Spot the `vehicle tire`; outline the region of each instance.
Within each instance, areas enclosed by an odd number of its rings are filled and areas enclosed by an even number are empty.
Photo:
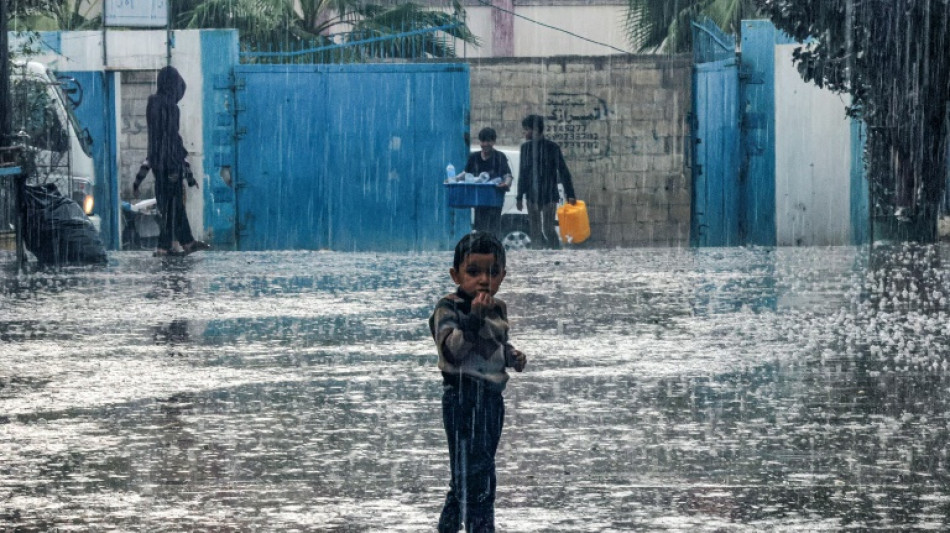
[[[530,237],[525,232],[518,230],[514,230],[505,234],[502,240],[502,243],[506,250],[523,250],[529,248],[531,241]]]
[[[526,215],[518,215],[508,214],[502,216],[501,225],[502,243],[507,250],[520,250],[529,248],[531,244],[531,240],[528,234],[528,221]]]

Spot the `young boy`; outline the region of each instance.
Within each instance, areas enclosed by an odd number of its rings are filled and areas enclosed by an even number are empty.
[[[513,178],[508,159],[505,154],[494,149],[497,133],[493,128],[487,127],[479,130],[478,137],[481,150],[471,153],[463,171],[478,176],[484,172],[489,174],[490,178],[502,178],[497,187],[506,191],[510,188]],[[474,218],[473,225],[476,230],[489,232],[499,238],[501,237],[501,228],[502,206],[493,207],[483,206],[474,208]]]
[[[503,301],[494,298],[505,276],[505,250],[501,243],[489,233],[477,231],[463,237],[456,245],[450,274],[458,290],[440,299],[428,322],[437,347],[444,390],[442,402],[444,427],[447,435],[451,474],[450,486],[438,524],[439,533],[460,531],[463,522],[468,533],[494,532],[495,456],[503,425],[504,405],[502,394],[509,376],[505,369],[510,366],[520,373],[526,365],[526,356],[508,343],[507,307]]]

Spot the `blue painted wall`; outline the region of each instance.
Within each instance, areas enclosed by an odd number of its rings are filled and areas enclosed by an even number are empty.
[[[234,68],[239,111],[236,126],[238,133],[236,199],[239,249],[246,250],[279,249],[313,249],[393,251],[449,249],[468,228],[469,221],[447,207],[442,182],[447,161],[464,161],[468,151],[465,137],[469,107],[469,77],[468,64],[430,64],[390,65],[241,65]]]
[[[202,106],[203,116],[204,175],[205,179],[202,185],[204,204],[204,225],[207,239],[218,249],[233,249],[237,246],[235,222],[236,207],[233,183],[228,183],[225,179],[234,174],[236,157],[232,70],[239,60],[238,34],[237,30],[206,30],[201,32],[201,62],[203,81]]]
[[[83,99],[75,111],[81,126],[88,129],[93,140],[92,149],[96,175],[96,181],[94,189],[95,211],[101,218],[100,235],[105,246],[111,250],[119,249],[119,197],[116,134],[116,115],[115,72],[87,71],[61,71],[59,74],[75,78],[82,87]]]
[[[776,242],[775,132],[775,100],[774,45],[778,42],[791,42],[767,20],[744,20],[742,24],[741,47],[741,86],[740,91],[742,150],[743,163],[741,168],[742,192],[740,203],[740,230],[745,244],[754,245],[774,246]]]

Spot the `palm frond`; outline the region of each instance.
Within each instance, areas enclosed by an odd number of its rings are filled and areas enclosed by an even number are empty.
[[[629,0],[627,15],[624,26],[632,45],[641,52],[664,50],[671,53],[685,52],[691,50],[691,22],[707,18],[713,20],[720,28],[730,33],[740,33],[740,20],[744,17],[754,18],[762,15],[754,0]]]
[[[8,23],[9,28],[18,31],[60,31],[101,29],[101,16],[87,17],[89,10],[87,6],[86,13],[81,12],[82,3],[77,1],[61,0],[55,1],[20,0],[8,3],[10,19]]]
[[[412,2],[396,5],[363,4],[357,0],[303,0],[295,4],[294,0],[182,0],[182,6],[176,17],[176,26],[187,28],[235,28],[239,31],[242,48],[261,51],[287,49],[302,42],[317,44],[329,44],[330,30],[336,26],[344,26],[352,30],[343,40],[352,43],[368,39],[393,36],[403,33],[445,27],[444,30],[397,37],[384,44],[379,43],[342,52],[336,56],[345,55],[348,61],[358,61],[362,56],[383,57],[420,57],[424,55],[439,57],[454,57],[456,39],[478,46],[478,40],[467,26],[461,22],[461,5],[456,6],[459,11],[451,13],[426,8]]]
[[[466,25],[462,24],[457,15],[440,11],[426,9],[416,4],[409,3],[395,6],[382,6],[374,4],[367,4],[359,7],[356,12],[360,17],[353,21],[354,31],[348,40],[353,41],[370,38],[444,27],[449,27],[437,32],[428,32],[396,38],[385,46],[380,47],[373,55],[384,57],[419,57],[425,55],[436,57],[455,57],[455,39],[478,46],[478,40]]]
[[[253,50],[280,49],[290,43],[313,40],[320,36],[306,30],[294,8],[291,0],[207,0],[193,4],[192,9],[179,13],[178,26],[185,28],[233,28],[238,30],[243,47]]]
[[[670,26],[675,20],[679,13],[690,8],[704,0],[629,0],[626,19],[624,25],[632,46],[641,51],[656,49],[661,46],[668,35]]]

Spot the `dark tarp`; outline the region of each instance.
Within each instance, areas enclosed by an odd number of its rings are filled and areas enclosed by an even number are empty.
[[[106,251],[96,228],[77,203],[61,194],[53,183],[42,185],[25,185],[25,204],[26,218],[24,239],[27,249],[35,255],[41,264],[76,264],[107,263]]]

